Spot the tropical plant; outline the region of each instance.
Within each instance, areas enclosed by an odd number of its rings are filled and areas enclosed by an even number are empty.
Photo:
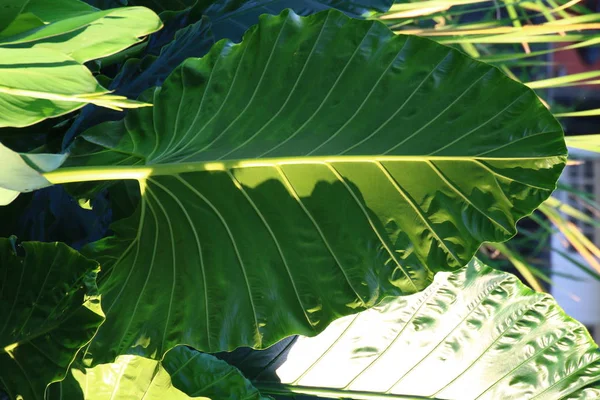
[[[286,8],[288,2],[220,1],[201,1],[179,10],[163,11],[164,2],[154,2],[166,26],[145,43],[97,61],[97,78],[118,95],[135,96],[148,107],[133,109],[124,117],[89,107],[63,118],[57,127],[66,150],[60,154],[46,153],[56,142],[17,151],[5,145],[0,148],[6,167],[0,174],[5,210],[12,210],[17,194],[63,184],[93,216],[98,197],[119,217],[108,232],[76,252],[63,245],[5,240],[2,254],[0,384],[11,398],[39,399],[254,398],[298,392],[352,398],[401,398],[405,395],[450,396],[468,372],[482,377],[472,394],[521,393],[526,396],[584,398],[597,393],[597,351],[583,327],[566,316],[549,297],[528,291],[513,277],[470,260],[483,242],[503,242],[516,234],[515,224],[549,197],[566,162],[566,148],[561,127],[531,89],[459,51],[417,36],[395,35],[380,21],[356,19],[387,10],[388,2],[292,2],[305,18]],[[246,369],[265,353],[248,352],[248,360],[231,360],[241,371],[219,359],[237,354],[213,354],[243,346],[278,349],[298,339],[281,340],[296,334],[311,336],[312,368],[289,352],[290,362],[302,372],[263,382]],[[395,343],[411,346],[401,370],[393,375],[379,373],[365,385],[363,372],[345,370],[316,382],[311,371],[335,353],[357,367],[395,354]],[[417,374],[426,361],[452,372],[424,390],[414,381],[397,386],[404,373]],[[349,314],[361,332],[377,321],[384,328],[373,338],[361,333],[344,346]],[[260,364],[261,372],[277,364],[287,352],[280,352]],[[65,99],[53,99],[53,107],[64,110]],[[548,370],[548,359],[563,361]],[[240,43],[240,26],[249,27]],[[331,4],[340,9],[320,12]]]

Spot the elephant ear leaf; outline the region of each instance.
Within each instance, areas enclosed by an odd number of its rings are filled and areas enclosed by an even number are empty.
[[[199,400],[217,399],[222,400],[267,400],[271,397],[262,396],[237,369],[211,355],[202,353],[183,346],[177,346],[166,354],[162,362],[138,356],[129,355],[119,356],[114,363],[99,365],[93,368],[73,367],[68,377],[63,381],[52,385],[47,400],[105,400],[125,398],[132,400],[186,400],[190,399]]]
[[[105,274],[99,279],[108,318],[91,344],[90,353],[101,363],[124,353],[158,357],[180,342],[211,353],[243,346],[266,347],[291,334],[315,335],[335,319],[373,306],[387,296],[412,294],[429,286],[436,271],[458,269],[467,264],[483,241],[505,241],[515,234],[515,221],[532,212],[552,191],[565,163],[566,149],[560,126],[531,90],[503,75],[498,69],[476,61],[459,52],[423,38],[395,35],[379,21],[354,20],[334,10],[303,18],[287,11],[278,16],[264,16],[239,45],[220,40],[203,59],[188,59],[152,94],[154,107],[135,110],[124,121],[101,124],[87,131],[72,151],[68,166],[43,175],[52,183],[138,179],[143,197],[136,214],[113,225],[114,236],[92,244],[85,252],[102,263]]]
[[[110,55],[141,41],[142,37],[158,30],[162,25],[158,16],[150,10],[142,7],[133,7],[113,10],[99,11],[79,1],[61,0],[49,2],[44,0],[32,0],[25,2],[11,1],[1,7],[0,28],[17,9],[20,14],[8,28],[0,32],[0,127],[24,127],[48,118],[60,116],[89,104],[93,104],[117,110],[139,107],[148,105],[128,100],[122,96],[112,95],[98,83],[91,72],[81,63]]]
[[[0,386],[11,398],[43,399],[46,388],[50,383],[62,380],[80,348],[88,343],[104,320],[96,285],[98,264],[85,258],[67,246],[59,243],[24,242],[21,249],[15,248],[12,239],[0,239],[0,314],[3,318],[0,322]]]
[[[254,351],[235,364],[249,377],[255,377],[255,385],[266,393],[326,393],[341,398],[377,398],[377,394],[420,396],[450,400],[519,399],[590,399],[600,397],[600,352],[583,325],[567,316],[550,295],[533,292],[512,275],[494,270],[475,259],[466,268],[454,273],[440,273],[426,290],[416,295],[388,299],[375,308],[337,320],[315,338],[287,339],[272,350]],[[361,397],[355,394],[368,393],[372,397]]]

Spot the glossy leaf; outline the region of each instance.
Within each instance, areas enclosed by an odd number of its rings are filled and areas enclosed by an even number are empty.
[[[593,399],[600,395],[600,352],[583,325],[567,316],[550,295],[532,292],[513,275],[495,270],[474,260],[468,267],[454,273],[439,273],[429,288],[416,295],[386,300],[375,308],[337,320],[315,338],[299,338],[289,346],[255,352],[239,364],[243,371],[249,369],[268,393],[279,389],[301,393],[310,391],[333,394],[343,397],[374,399],[379,394],[417,395],[450,400],[489,399]],[[354,396],[351,392],[366,392],[364,396]],[[278,383],[264,384],[273,380]]]
[[[0,38],[0,48],[13,49],[47,49],[57,51],[69,56],[79,62],[83,62],[110,55],[141,41],[141,37],[160,29],[162,23],[156,14],[150,10],[142,7],[129,7],[103,11],[98,11],[63,19],[37,29],[12,36]]]
[[[280,16],[265,16],[239,46],[221,40],[204,59],[189,59],[154,94],[154,107],[130,113],[124,121],[101,124],[84,135],[96,145],[83,142],[84,153],[74,148],[70,166],[44,175],[52,183],[138,178],[144,198],[136,214],[112,226],[116,235],[96,243],[86,253],[103,264],[102,288],[108,319],[90,346],[90,356],[100,363],[127,352],[156,358],[180,342],[202,350],[219,351],[245,345],[263,348],[292,333],[315,335],[335,319],[372,306],[388,295],[408,295],[427,287],[436,271],[457,269],[467,263],[483,241],[503,241],[515,234],[515,222],[548,198],[565,163],[565,147],[560,126],[529,89],[502,75],[496,68],[474,61],[461,53],[422,38],[395,35],[379,22],[352,20],[336,10],[304,18],[287,11]]]
[[[15,249],[12,240],[0,238],[0,314],[2,318],[0,325],[0,387],[7,392],[11,399],[20,396],[28,400],[42,399],[47,385],[62,379],[80,348],[89,342],[104,319],[96,286],[98,264],[85,258],[65,245],[58,243],[23,242],[22,249]],[[23,251],[25,255],[16,254]]]
[[[69,377],[64,381],[52,385],[47,400],[108,400],[112,399],[133,400],[185,400],[189,399],[218,400],[267,400],[269,397],[261,396],[257,389],[235,368],[209,354],[201,353],[183,346],[177,346],[166,354],[164,360],[158,361],[131,355],[119,356],[115,363],[99,365],[93,368],[72,368]]]

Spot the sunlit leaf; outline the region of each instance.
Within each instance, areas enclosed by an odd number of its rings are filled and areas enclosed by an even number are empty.
[[[255,351],[236,364],[246,373],[255,377],[255,385],[266,393],[287,392],[325,393],[335,398],[375,399],[379,393],[392,397],[396,394],[424,396],[450,400],[489,399],[592,399],[600,396],[600,352],[583,325],[567,316],[550,295],[532,292],[513,275],[495,270],[475,260],[466,269],[453,273],[439,273],[430,288],[419,294],[387,300],[373,309],[340,319],[315,338],[285,339],[289,345],[263,351]]]

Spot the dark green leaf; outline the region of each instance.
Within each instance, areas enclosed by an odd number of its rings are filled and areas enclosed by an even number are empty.
[[[0,175],[0,206],[6,205],[13,201],[21,192],[28,192],[42,187],[49,186],[50,182],[39,173],[41,172],[53,170],[59,167],[64,161],[67,155],[49,154],[20,154],[11,150],[0,143],[0,159],[2,159],[3,169]]]
[[[0,387],[14,399],[19,395],[28,400],[42,399],[47,385],[62,379],[80,348],[89,342],[104,319],[96,286],[96,275],[99,269],[97,263],[86,259],[65,245],[34,242],[26,242],[22,244],[25,255],[19,255],[10,239],[0,239],[0,338]]]
[[[209,20],[205,17],[198,21],[178,31],[174,41],[163,47],[158,57],[150,54],[145,56],[141,59],[133,58],[126,61],[115,78],[111,82],[109,89],[120,95],[132,98],[139,96],[144,90],[154,86],[160,86],[169,74],[187,58],[205,55],[214,43],[214,38],[211,31]],[[65,145],[69,144],[77,134],[90,127],[107,120],[117,120],[123,118],[123,113],[91,106],[83,109],[81,113],[76,119],[65,136],[64,141]]]
[[[27,4],[29,0],[4,0],[0,6],[0,34],[4,30],[14,21],[24,8]]]

